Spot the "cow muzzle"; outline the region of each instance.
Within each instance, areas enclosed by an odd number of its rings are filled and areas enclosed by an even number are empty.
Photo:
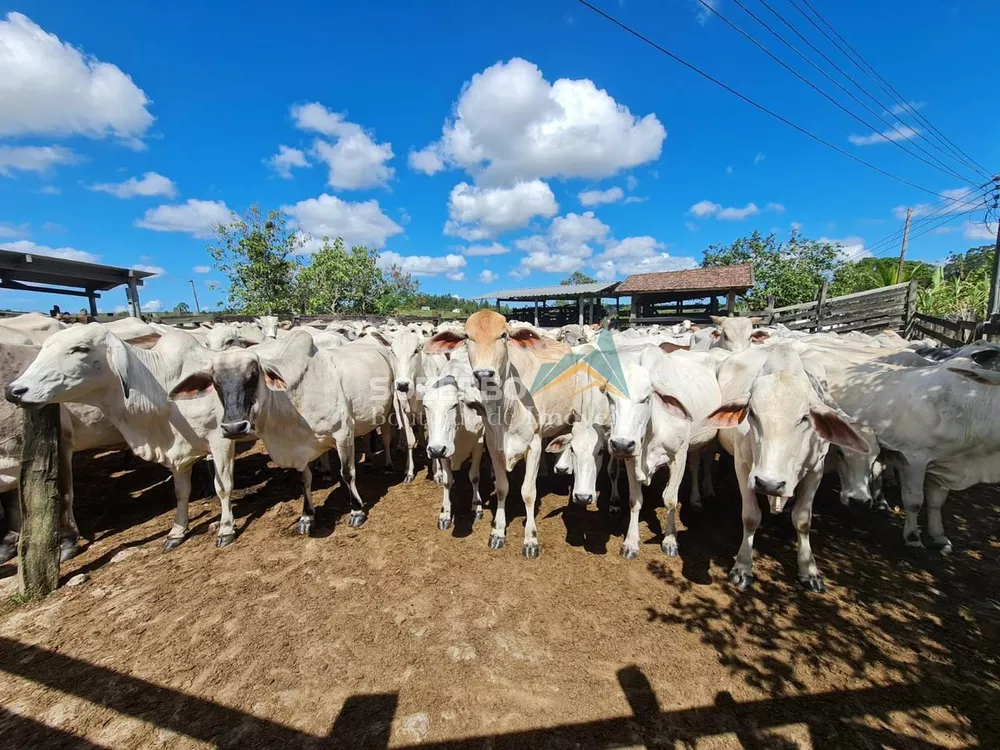
[[[243,437],[247,437],[253,434],[253,426],[249,420],[238,421],[220,424],[220,431],[224,438],[231,439],[235,439]]]
[[[588,506],[592,504],[594,500],[594,496],[589,493],[573,493],[573,499],[574,503],[583,506]]]
[[[23,403],[23,397],[29,390],[28,386],[18,385],[11,383],[5,388],[5,397],[7,401],[13,404],[20,405]]]
[[[634,456],[636,445],[636,440],[628,438],[613,438],[609,440],[610,451],[615,457],[622,458],[630,458]]]
[[[445,458],[447,454],[447,447],[443,445],[428,445],[426,451],[429,458],[433,459],[438,458]]]
[[[556,465],[553,470],[556,475],[563,476],[567,476],[572,473],[569,467],[564,466]]]
[[[411,387],[411,383],[406,380],[396,380],[396,390],[401,393],[408,393]]]

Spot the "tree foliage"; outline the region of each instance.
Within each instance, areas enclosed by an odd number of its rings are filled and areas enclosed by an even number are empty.
[[[181,301],[174,306],[173,313],[177,315],[185,315],[190,314],[191,310],[189,305],[185,302]]]
[[[931,285],[934,274],[934,266],[918,261],[905,261],[903,277],[897,283],[898,259],[869,257],[854,261],[842,261],[835,270],[829,292],[831,296],[838,296],[875,289],[916,280],[921,289]]]
[[[311,314],[349,313],[358,314],[372,314],[384,311],[383,299],[386,295],[388,284],[378,264],[379,255],[376,249],[363,246],[354,246],[348,250],[340,237],[331,242],[324,237],[322,248],[313,255],[309,264],[300,270],[295,281],[295,299],[300,312]]]
[[[777,306],[797,304],[814,299],[818,288],[832,273],[837,266],[840,253],[839,247],[833,243],[806,239],[797,231],[793,230],[788,240],[781,244],[773,233],[766,237],[756,230],[748,237],[740,238],[728,246],[712,245],[705,251],[703,266],[708,267],[749,263],[753,265],[756,283],[748,292],[745,299],[752,310],[766,308],[769,296],[774,296]]]
[[[574,271],[570,276],[560,282],[560,285],[566,286],[573,285],[578,285],[596,283],[597,280],[580,271]]]
[[[300,261],[296,254],[306,242],[304,237],[290,230],[287,217],[282,211],[272,210],[265,217],[258,204],[254,204],[242,217],[234,215],[230,225],[217,225],[215,243],[207,247],[216,268],[229,279],[228,306],[252,314],[288,314],[295,310],[295,283]]]

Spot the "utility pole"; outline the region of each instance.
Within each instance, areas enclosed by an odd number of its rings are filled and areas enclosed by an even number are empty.
[[[189,280],[192,290],[196,307],[196,312],[200,314],[200,307],[195,286],[195,282],[193,280]]]
[[[997,316],[1000,316],[1000,220],[998,220],[998,228],[993,260],[989,302],[987,313],[987,317],[992,321],[996,321]]]
[[[905,256],[912,211],[908,206],[907,210],[905,224],[903,234],[901,250],[897,272],[896,284],[902,283],[905,271]]]

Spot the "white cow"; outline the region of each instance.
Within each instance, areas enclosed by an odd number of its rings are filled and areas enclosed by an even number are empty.
[[[663,501],[667,511],[667,523],[661,548],[665,555],[678,555],[675,519],[679,488],[686,469],[689,451],[697,451],[715,440],[715,429],[703,427],[700,421],[721,403],[720,391],[715,376],[715,359],[707,354],[678,351],[668,355],[656,347],[647,347],[637,360],[626,360],[623,366],[626,392],[607,386],[603,388],[611,405],[611,424],[608,443],[611,454],[625,461],[629,485],[630,517],[628,531],[620,551],[623,557],[634,560],[639,554],[639,515],[642,504],[641,484],[648,485],[656,471],[663,466],[669,467],[669,478],[663,493]]]
[[[745,351],[752,344],[761,344],[771,336],[768,332],[762,329],[754,330],[754,325],[760,322],[760,318],[730,317],[710,316],[715,328],[704,329],[692,335],[691,340],[691,349],[697,351],[718,347],[733,352]]]
[[[809,538],[813,499],[823,475],[826,456],[830,442],[867,455],[868,445],[837,409],[822,401],[822,381],[825,375],[814,362],[807,370],[797,352],[787,344],[765,349],[752,349],[733,355],[720,366],[719,379],[725,403],[705,419],[704,425],[720,429],[720,442],[731,445],[743,504],[743,541],[728,580],[742,590],[752,585],[753,539],[761,518],[757,492],[769,496],[772,513],[779,514],[790,497],[797,497],[791,516],[798,536],[798,573],[800,582],[810,591],[823,592],[825,588],[813,555]]]
[[[154,348],[148,350],[131,346],[100,324],[92,323],[59,331],[46,341],[33,362],[22,375],[6,387],[7,400],[22,406],[72,402],[94,405],[105,414],[138,457],[165,466],[173,475],[177,504],[175,520],[164,544],[167,551],[183,543],[187,530],[192,467],[199,458],[211,454],[215,470],[215,486],[222,508],[216,546],[226,546],[236,539],[230,497],[233,484],[233,444],[219,436],[217,428],[222,406],[214,399],[175,404],[168,399],[169,389],[190,371],[208,364],[210,354],[186,333],[175,331],[163,334]]]
[[[482,401],[469,363],[455,358],[448,362],[437,377],[417,385],[426,418],[428,458],[439,463],[442,475],[443,497],[437,528],[444,530],[450,528],[452,521],[451,491],[453,484],[453,472],[461,467],[467,460],[471,460],[469,477],[472,488],[472,507],[475,520],[483,518],[483,506],[479,488],[480,466],[484,448],[484,428],[480,410],[469,405]]]

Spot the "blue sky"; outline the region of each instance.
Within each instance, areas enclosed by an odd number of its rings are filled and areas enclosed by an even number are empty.
[[[296,3],[80,3],[47,1],[0,8],[0,245],[163,271],[141,292],[145,305],[167,309],[192,298],[188,281],[194,278],[203,307],[214,307],[223,297],[223,283],[204,248],[211,223],[250,204],[287,208],[301,230],[381,245],[385,259],[418,274],[424,290],[463,295],[557,282],[575,268],[602,278],[695,265],[707,244],[730,241],[755,229],[785,233],[795,224],[809,237],[840,240],[853,256],[899,229],[899,207],[940,200],[869,170],[806,138],[708,83],[571,0]],[[1000,161],[995,124],[1000,105],[989,83],[1000,5],[980,2],[811,0],[813,5],[934,125],[991,171]],[[984,178],[948,160],[969,182],[941,173],[877,136],[828,103],[692,0],[605,0],[595,3],[683,57],[841,148],[936,193],[955,197]],[[909,257],[931,260],[985,241],[985,229],[956,212],[942,228],[912,239]],[[728,0],[713,0],[712,5],[874,125],[880,123],[813,71]],[[76,301],[0,290],[0,307],[77,309]],[[908,112],[892,135],[945,159]],[[830,56],[838,55],[786,0],[768,2]],[[807,50],[755,0],[742,2]],[[835,60],[887,103],[889,99],[840,56]],[[105,312],[124,304],[124,291],[117,289],[99,302]]]

